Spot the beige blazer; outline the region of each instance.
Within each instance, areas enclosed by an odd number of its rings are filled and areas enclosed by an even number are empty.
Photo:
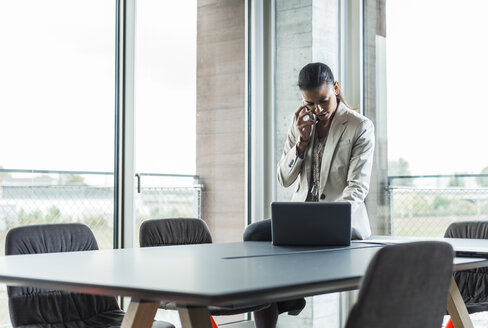
[[[369,185],[372,166],[375,141],[373,124],[369,119],[349,109],[344,104],[340,103],[331,125],[325,147],[322,159],[320,179],[320,201],[349,201],[352,206],[352,237],[356,239],[363,239],[371,236],[371,231],[364,201],[369,189]],[[295,124],[294,114],[288,134],[283,153],[277,168],[277,177],[280,184],[284,187],[290,187],[298,178],[298,182],[291,201],[305,201],[310,187],[313,143],[309,143],[305,151],[303,160],[298,156],[296,150],[299,134]],[[313,125],[311,140],[314,140],[316,130]]]

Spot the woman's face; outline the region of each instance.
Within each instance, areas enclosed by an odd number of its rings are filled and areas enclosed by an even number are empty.
[[[302,95],[304,100],[304,103],[308,108],[311,111],[315,114],[319,121],[323,121],[327,122],[332,116],[335,112],[337,108],[337,95],[339,91],[339,86],[337,81],[333,85],[331,84],[325,83],[320,86],[315,88],[311,90],[306,90],[302,91]]]

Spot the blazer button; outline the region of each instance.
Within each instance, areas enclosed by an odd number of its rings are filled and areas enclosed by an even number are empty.
[[[323,200],[327,197],[326,196],[325,194],[321,194],[320,199]]]
[[[288,165],[290,168],[293,166],[294,162],[294,160],[291,160]]]

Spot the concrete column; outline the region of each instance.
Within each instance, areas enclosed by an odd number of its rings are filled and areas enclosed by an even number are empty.
[[[197,68],[196,173],[201,177],[204,187],[202,198],[202,218],[208,223],[214,241],[241,241],[245,225],[246,181],[246,103],[245,20],[245,0],[198,0],[197,23]]]
[[[298,80],[298,73],[303,66],[311,62],[323,62],[330,66],[337,80],[338,76],[339,60],[339,2],[335,0],[304,0],[300,1],[276,0],[276,59],[275,82],[275,157],[277,162],[280,158],[293,112],[301,105],[301,94],[297,86]],[[276,198],[281,201],[290,200],[294,189],[293,185],[286,190],[276,183]],[[276,176],[272,177],[276,182]]]
[[[337,80],[339,76],[339,0],[304,0],[300,1],[276,0],[276,32],[275,37],[276,41],[275,58],[276,63],[275,72],[275,157],[277,162],[280,158],[293,113],[301,105],[302,97],[297,85],[298,81],[298,73],[303,66],[311,62],[323,62],[330,66]],[[298,317],[283,315],[279,317],[278,327],[282,328],[293,327],[339,327],[339,294],[329,294],[307,298],[307,306]],[[280,201],[290,200],[294,187],[282,188],[276,181],[276,176],[272,176],[276,186],[276,199]]]

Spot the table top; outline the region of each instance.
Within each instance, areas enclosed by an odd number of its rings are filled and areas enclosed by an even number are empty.
[[[297,247],[277,247],[268,242],[227,243],[142,248],[10,256],[0,258],[0,280],[12,285],[30,285],[40,287],[106,295],[120,295],[153,300],[168,300],[183,304],[202,305],[242,305],[271,300],[279,300],[340,290],[357,288],[360,279],[364,273],[370,260],[379,248],[375,245],[357,245],[341,248]]]
[[[452,238],[417,237],[401,236],[373,236],[369,239],[355,242],[359,244],[374,245],[387,245],[396,244],[419,241],[440,241],[449,243],[453,248],[458,256],[454,262],[454,271],[460,271],[487,266],[488,258],[488,240],[484,239]],[[460,257],[460,254],[464,254],[465,257]]]
[[[159,247],[26,255],[0,257],[0,280],[11,285],[32,286],[103,295],[119,295],[142,299],[175,301],[180,304],[201,306],[212,305],[243,305],[269,302],[332,292],[357,289],[371,259],[381,246],[372,244],[354,243],[349,247],[334,248],[312,247],[279,247],[267,242],[227,243]],[[488,265],[488,259],[456,259],[454,267],[466,269]]]

